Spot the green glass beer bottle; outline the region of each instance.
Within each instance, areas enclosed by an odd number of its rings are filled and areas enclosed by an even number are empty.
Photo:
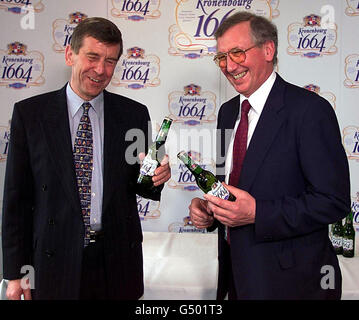
[[[211,171],[205,170],[193,161],[193,159],[184,151],[182,151],[177,154],[177,156],[186,166],[194,176],[198,187],[204,192],[218,197],[225,200],[234,201],[236,200],[235,196],[228,191],[223,185],[215,176]]]
[[[345,222],[343,232],[343,253],[342,253],[344,257],[354,257],[355,241],[355,231],[353,225],[353,214],[351,211],[347,216]]]
[[[164,145],[167,138],[168,132],[173,120],[169,117],[165,117],[158,133],[155,140],[149,148],[146,156],[143,161],[137,181],[137,184],[139,184],[144,188],[148,190],[154,188],[152,178],[156,169],[160,164],[158,157],[158,152],[160,147]]]
[[[332,225],[332,239],[331,237],[332,244],[337,255],[342,254],[343,250],[342,244],[343,242],[343,229],[342,220],[339,220]]]

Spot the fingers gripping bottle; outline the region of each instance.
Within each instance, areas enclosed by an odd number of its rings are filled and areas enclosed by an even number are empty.
[[[198,187],[204,192],[208,194],[213,195],[222,199],[232,201],[236,200],[235,196],[229,192],[215,176],[211,171],[205,170],[196,163],[193,160],[185,151],[182,151],[177,154],[177,156],[186,166],[191,172],[195,178]]]
[[[143,161],[137,181],[138,184],[147,189],[153,188],[152,178],[157,167],[160,166],[160,162],[158,159],[158,152],[160,147],[164,145],[168,135],[169,129],[172,123],[172,118],[165,117],[158,133],[155,140],[149,148],[146,156]]]

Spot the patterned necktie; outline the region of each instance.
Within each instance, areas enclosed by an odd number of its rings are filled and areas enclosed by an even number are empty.
[[[233,186],[237,187],[239,180],[241,170],[246,152],[247,147],[248,125],[248,113],[251,107],[251,106],[248,100],[244,100],[242,103],[240,123],[239,124],[236,133],[233,147],[232,170],[229,179],[229,184]]]
[[[93,142],[91,122],[88,114],[91,104],[85,101],[82,105],[84,110],[77,129],[73,152],[77,183],[80,198],[82,214],[85,228],[85,234],[84,245],[87,246],[90,240],[90,221],[91,199],[91,184],[93,164]]]
[[[229,185],[236,187],[238,186],[240,174],[247,148],[248,124],[248,113],[251,107],[251,106],[248,100],[243,100],[241,108],[241,115],[240,122],[237,129],[234,141],[233,149],[232,166],[232,170],[230,174],[229,181]],[[225,226],[225,238],[230,245],[230,236],[229,227]]]

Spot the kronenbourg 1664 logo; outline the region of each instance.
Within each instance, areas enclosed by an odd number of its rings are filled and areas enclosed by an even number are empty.
[[[206,229],[197,229],[192,223],[190,216],[186,216],[183,218],[183,222],[175,222],[171,223],[168,227],[168,231],[174,233],[207,233]]]
[[[216,44],[214,35],[222,21],[234,13],[240,11],[247,11],[273,19],[273,14],[278,15],[279,11],[276,9],[280,0],[273,1],[267,0],[195,0],[191,1],[185,0],[176,0],[177,3],[175,11],[175,24],[170,26],[169,31],[169,55],[182,56],[186,58],[193,59],[206,55],[214,55],[216,51]]]
[[[112,0],[112,7],[111,12],[112,16],[120,18],[124,18],[128,20],[135,21],[143,21],[149,19],[156,19],[160,17],[161,13],[159,10],[160,4],[160,0]]]
[[[68,19],[57,19],[53,22],[52,29],[53,40],[54,40],[53,48],[55,52],[64,53],[66,46],[70,44],[71,39],[72,35],[74,29],[80,22],[88,17],[86,14],[79,12],[70,13]]]
[[[26,44],[16,41],[7,45],[7,50],[0,50],[0,57],[1,61],[0,68],[0,86],[5,86],[9,88],[21,89],[22,88],[27,88],[31,86],[39,86],[44,84],[45,80],[43,76],[44,68],[44,57],[42,53],[38,51],[29,51]]]
[[[180,122],[191,126],[203,123],[213,122],[217,119],[215,114],[216,106],[216,98],[215,94],[209,91],[202,92],[201,87],[195,84],[190,84],[184,87],[184,91],[175,91],[169,94],[169,105],[170,117],[176,122]]]
[[[181,161],[177,161],[176,164],[171,166],[171,178],[168,182],[168,187],[174,189],[179,189],[187,191],[196,191],[200,190],[196,183],[195,178],[188,168]],[[213,159],[203,159],[201,153],[191,150],[186,153],[192,158],[194,162],[198,163],[203,169],[213,172],[215,171],[215,164]]]
[[[336,109],[336,98],[334,94],[330,92],[321,92],[319,86],[314,84],[309,84],[304,86],[304,88],[308,90],[316,93],[327,100],[332,106],[335,111]]]
[[[112,84],[115,86],[124,87],[132,89],[140,89],[148,87],[157,87],[160,83],[159,75],[160,71],[160,59],[155,55],[146,55],[144,49],[139,47],[133,47],[128,49],[127,50],[127,54],[122,56],[117,66],[113,77]]]
[[[351,208],[353,215],[353,220],[354,226],[357,232],[358,230],[359,232],[359,192],[356,192],[356,195],[352,197],[352,201]]]
[[[359,0],[346,0],[348,6],[346,7],[345,11],[346,15],[351,16],[355,16],[359,15]]]
[[[349,126],[343,129],[343,144],[347,154],[348,159],[351,160],[355,160],[359,161],[359,127],[353,126]]]
[[[10,120],[8,126],[0,126],[0,162],[6,161],[8,152],[8,149],[10,137]]]
[[[15,13],[18,14],[25,14],[29,12],[29,8],[31,7],[31,11],[36,13],[40,12],[44,10],[44,5],[41,0],[34,1],[28,0],[1,0],[0,3],[0,9],[3,9],[9,12]]]
[[[159,209],[160,202],[158,201],[153,201],[142,197],[138,195],[136,195],[137,199],[137,207],[140,219],[143,221],[154,219],[159,219],[161,214],[160,210]]]
[[[337,51],[336,43],[337,39],[337,26],[335,23],[325,24],[325,28],[321,26],[322,17],[315,14],[311,14],[304,17],[302,23],[293,23],[288,26],[288,40],[289,46],[287,49],[288,54],[293,55],[298,55],[309,58],[314,58],[326,55],[334,55]]]
[[[359,88],[359,54],[354,54],[347,56],[345,60],[345,74],[346,78],[344,81],[344,85],[349,88]]]

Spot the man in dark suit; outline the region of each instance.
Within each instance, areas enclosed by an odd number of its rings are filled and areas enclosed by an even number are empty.
[[[274,70],[277,59],[277,29],[268,19],[248,13],[242,12],[233,15],[224,21],[216,32],[218,54],[214,57],[221,70],[239,94],[221,106],[218,116],[217,176],[236,198],[235,203],[205,194],[205,200],[197,198],[193,199],[190,206],[191,219],[195,226],[212,230],[218,226],[219,272],[217,298],[223,300],[228,292],[228,299],[339,299],[341,295],[341,274],[338,261],[328,236],[328,225],[345,217],[350,209],[350,185],[347,158],[341,143],[340,131],[334,111],[330,104],[318,95],[284,81]],[[228,140],[228,130],[232,130],[233,134]],[[240,151],[244,144],[244,152]]]
[[[139,190],[136,180],[140,167],[135,155],[125,151],[133,142],[125,135],[131,130],[137,130],[136,143],[141,146],[138,152],[147,150],[150,118],[146,107],[137,102],[104,90],[110,81],[123,50],[121,31],[111,21],[101,18],[88,18],[81,22],[73,32],[71,44],[65,51],[66,64],[72,68],[70,82],[62,89],[30,98],[15,104],[12,118],[10,146],[7,163],[5,183],[2,231],[4,278],[9,280],[7,292],[8,299],[20,299],[21,293],[27,299],[139,299],[143,293],[142,233],[137,208],[136,193],[158,201],[163,185],[170,177],[170,167],[164,160],[155,172],[153,190]],[[34,286],[31,291],[22,280],[21,270],[22,266],[33,266],[35,273]]]

